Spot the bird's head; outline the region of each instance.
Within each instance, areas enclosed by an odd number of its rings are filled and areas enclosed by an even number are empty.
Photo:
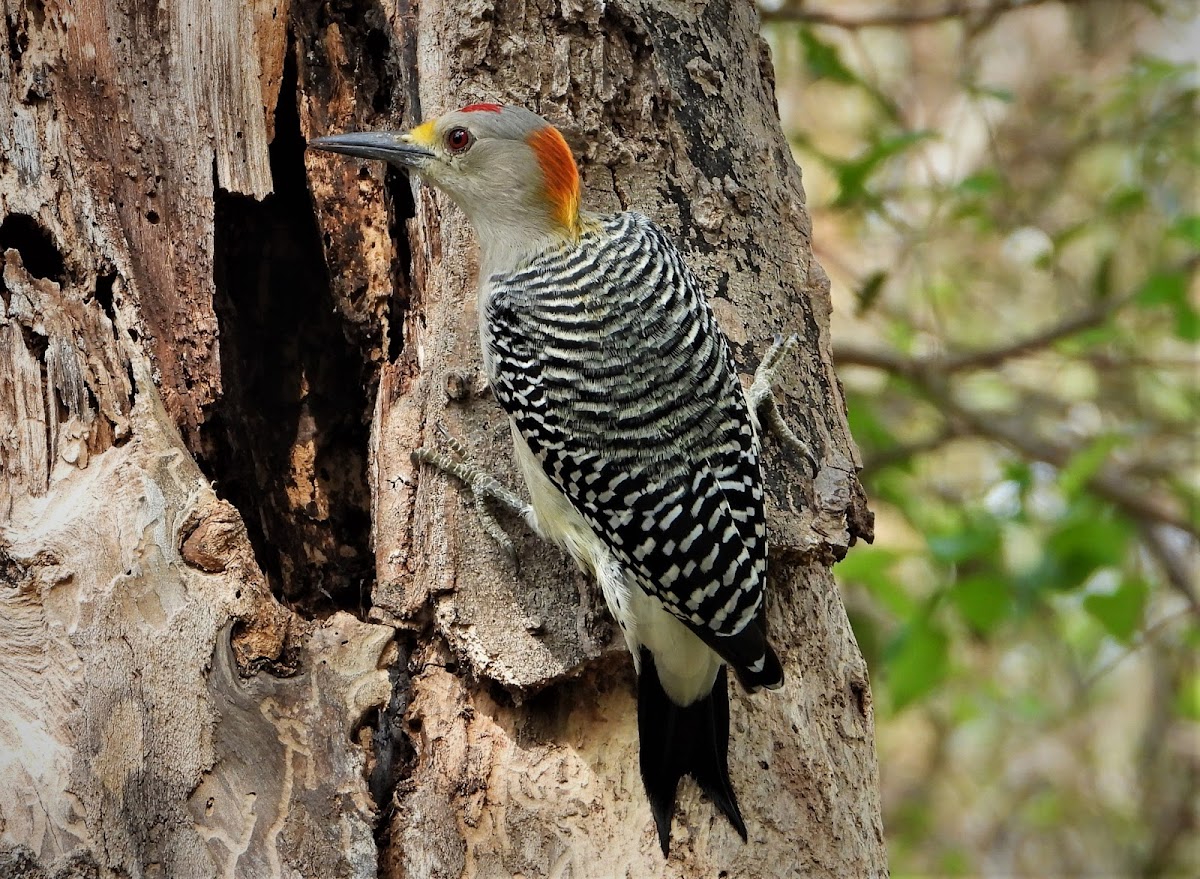
[[[560,132],[532,111],[519,107],[485,103],[468,106],[428,121],[406,132],[363,132],[317,138],[309,142],[309,147],[361,157],[380,159],[418,174],[422,179],[446,192],[465,212],[485,246],[508,238],[530,241],[554,237],[577,238],[581,231],[579,173],[571,152]]]

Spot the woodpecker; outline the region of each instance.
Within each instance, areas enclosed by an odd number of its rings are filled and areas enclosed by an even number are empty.
[[[516,508],[536,532],[561,546],[598,582],[633,657],[638,676],[638,717],[641,773],[664,857],[668,852],[678,782],[690,774],[745,841],[748,835],[728,773],[729,704],[726,667],[730,665],[747,690],[783,685],[783,669],[764,632],[767,544],[757,419],[763,372],[756,381],[757,398],[748,403],[724,337],[698,282],[668,234],[640,213],[595,215],[582,210],[578,167],[560,131],[525,108],[481,102],[402,131],[352,133],[314,139],[311,148],[390,162],[444,191],[463,210],[480,240],[481,260],[478,313],[485,372],[495,396],[510,418],[515,456],[532,501],[526,505],[476,468],[434,452],[418,456]]]

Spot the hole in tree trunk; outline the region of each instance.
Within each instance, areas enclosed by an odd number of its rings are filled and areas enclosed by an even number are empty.
[[[388,668],[391,695],[386,705],[372,710],[362,719],[357,738],[366,744],[366,764],[368,788],[376,805],[383,811],[390,808],[394,791],[398,783],[410,776],[416,761],[416,750],[405,728],[404,718],[411,696],[411,683],[407,668],[412,645],[398,639],[399,653],[397,660]],[[386,821],[379,826],[386,828]]]
[[[392,276],[396,281],[387,312],[386,356],[392,363],[398,358],[403,348],[404,312],[409,307],[408,295],[411,280],[410,275],[412,260],[405,223],[416,216],[416,208],[411,183],[406,175],[389,166],[385,173],[385,195],[388,207],[390,237],[395,245],[392,268]]]
[[[12,213],[5,217],[0,226],[0,253],[12,247],[19,252],[25,268],[31,276],[63,283],[65,276],[65,264],[50,232],[33,217],[22,213]]]
[[[218,190],[215,201],[215,279],[223,393],[202,430],[201,463],[220,494],[241,510],[259,561],[276,594],[302,612],[319,616],[340,608],[365,615],[373,585],[374,561],[370,545],[370,496],[367,476],[368,424],[377,376],[336,306],[305,175],[304,146],[296,105],[297,77],[293,51],[288,52],[276,113],[275,138],[269,150],[275,192],[262,201]]]

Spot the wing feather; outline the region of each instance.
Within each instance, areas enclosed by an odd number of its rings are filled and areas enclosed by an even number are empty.
[[[762,603],[766,566],[766,537],[758,443],[729,349],[692,275],[664,234],[643,217],[621,214],[584,236],[575,254],[557,253],[505,277],[493,278],[486,306],[488,356],[493,390],[549,477],[645,589],[734,666],[745,680],[765,671],[768,679],[779,667],[763,633]]]

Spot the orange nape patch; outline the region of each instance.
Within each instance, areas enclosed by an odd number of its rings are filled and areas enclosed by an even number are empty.
[[[500,113],[503,109],[502,105],[494,103],[475,103],[461,108],[459,112],[469,113],[472,112],[489,112]]]
[[[580,186],[578,169],[570,149],[560,132],[551,125],[534,132],[528,136],[527,142],[534,151],[544,178],[547,199],[553,206],[557,220],[574,235],[578,235],[580,230],[579,208],[580,200]]]

